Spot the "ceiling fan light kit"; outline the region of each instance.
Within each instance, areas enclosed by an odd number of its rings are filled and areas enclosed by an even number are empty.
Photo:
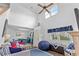
[[[40,4],[37,5],[39,6],[43,9],[37,14],[41,14],[44,10],[48,12],[49,14],[50,12],[47,8],[53,5],[53,3],[51,3],[49,4],[44,6]]]

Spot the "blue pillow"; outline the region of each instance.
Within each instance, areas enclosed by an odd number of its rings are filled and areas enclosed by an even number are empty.
[[[70,43],[67,48],[70,49],[74,50],[75,48],[73,43]]]
[[[13,48],[9,47],[11,55],[12,53],[16,53],[22,51],[22,49],[20,48]]]

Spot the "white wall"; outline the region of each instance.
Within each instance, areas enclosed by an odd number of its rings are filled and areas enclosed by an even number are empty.
[[[10,25],[14,25],[24,27],[30,28],[34,28],[36,20],[36,15],[28,9],[22,6],[20,3],[18,5],[17,3],[15,4],[12,3],[10,7],[11,9],[11,11],[9,17],[9,23]]]
[[[37,23],[41,23],[40,24],[39,28],[38,26],[34,28],[34,41],[33,45],[36,47],[38,47],[38,45],[39,41],[44,40],[45,40],[45,35],[44,37],[45,33],[45,27],[44,26],[45,22],[43,21],[45,21],[45,17],[44,13],[42,13],[38,15],[37,20],[38,20]]]
[[[78,7],[79,9],[79,4],[76,4],[72,3],[74,4],[70,3],[72,4],[66,3],[60,3],[62,4],[58,4],[58,5],[60,9],[59,13],[56,15],[49,18],[45,21],[46,24],[50,24],[46,26],[48,27],[46,28],[54,28],[63,27],[68,25],[72,25],[75,32],[76,31],[78,30],[75,16],[74,9],[74,8]]]
[[[5,22],[6,18],[7,19],[10,9],[9,8],[6,12],[1,15],[0,16],[0,42],[1,44],[3,40],[1,39],[2,37],[3,30]]]
[[[60,12],[58,14],[51,17],[47,19],[45,19],[44,14],[40,14],[38,17],[40,23],[41,21],[41,29],[40,33],[42,34],[43,38],[40,40],[44,40],[51,41],[50,38],[49,34],[50,35],[48,32],[47,33],[48,29],[50,29],[57,28],[66,26],[71,25],[72,25],[72,26],[74,30],[74,31],[78,31],[77,23],[76,20],[74,10],[74,8],[79,8],[79,4],[70,3],[72,4],[68,3],[70,4],[66,3],[62,3],[58,4],[58,5],[60,9]]]
[[[78,28],[75,16],[74,9],[75,8],[79,8],[79,4],[75,4],[65,3],[60,3],[62,4],[58,4],[59,8],[60,8],[60,12],[56,15],[49,18],[45,20],[45,24],[46,28],[45,26],[46,31],[49,29],[57,28],[66,26],[71,25],[72,25],[73,29],[73,31],[78,31]],[[49,34],[46,32],[45,38],[48,39],[49,39]]]

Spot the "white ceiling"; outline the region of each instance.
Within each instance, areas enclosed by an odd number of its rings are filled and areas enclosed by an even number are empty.
[[[10,25],[15,25],[24,27],[33,28],[36,26],[37,18],[38,15],[37,15],[42,9],[39,5],[38,7],[38,3],[11,3],[10,6],[11,11],[10,9],[9,22]],[[44,6],[49,5],[47,4],[42,4],[44,3],[40,4]],[[53,6],[55,5],[53,5],[49,7],[49,9]],[[50,3],[49,2],[49,4],[50,4]],[[43,12],[44,12],[44,11],[43,10]],[[42,17],[42,14],[41,15]],[[27,23],[26,24],[26,22],[27,22]]]
[[[33,12],[38,14],[42,9],[39,5],[38,7],[38,3],[20,3],[17,5],[23,6],[21,7],[27,8]],[[46,6],[51,3],[39,3],[43,6]],[[48,8],[49,9],[55,5],[53,5]]]
[[[36,14],[31,11],[29,10],[31,9],[26,8],[20,3],[14,3],[10,4],[10,11],[8,19],[8,21],[9,19],[8,24],[17,26],[30,28],[34,28],[34,27],[36,24],[36,16],[37,18]]]

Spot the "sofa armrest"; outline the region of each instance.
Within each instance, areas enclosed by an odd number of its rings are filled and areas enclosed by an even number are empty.
[[[72,55],[70,56],[75,56],[75,50],[67,49],[64,50],[66,56]]]

